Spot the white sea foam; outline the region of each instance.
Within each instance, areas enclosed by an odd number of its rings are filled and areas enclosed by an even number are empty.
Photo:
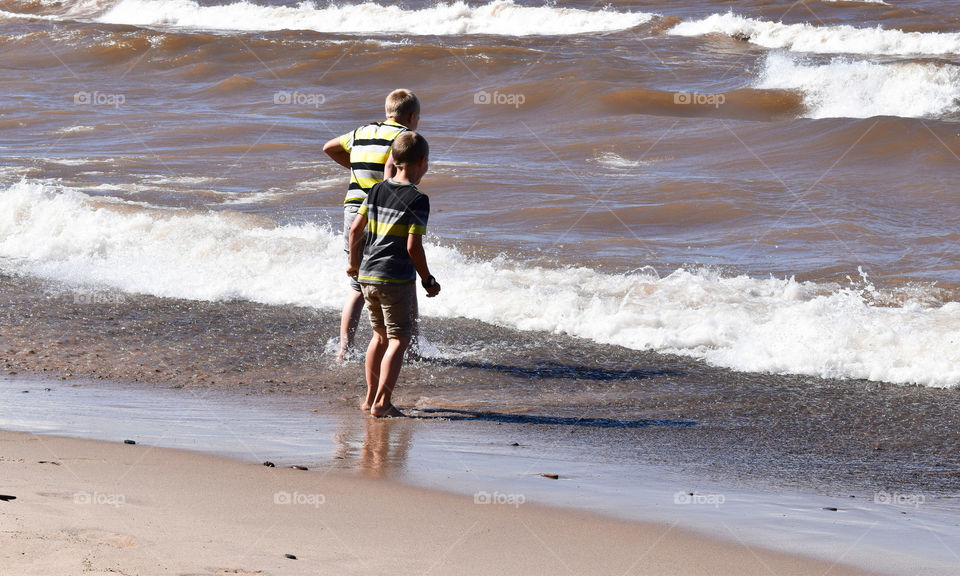
[[[209,184],[224,179],[206,176],[197,176],[175,175],[156,174],[144,176],[141,181],[154,186],[177,186],[194,187]]]
[[[773,53],[767,56],[762,72],[755,87],[763,89],[777,89],[798,90],[803,93],[808,116],[814,118],[845,117],[860,118],[883,115],[907,117],[938,117],[957,112],[960,106],[960,67],[943,63],[928,63],[906,62],[882,63],[859,61],[838,57],[826,64],[805,63],[795,56],[782,53]]]
[[[653,273],[607,274],[586,267],[561,269],[532,267],[504,258],[486,261],[473,259],[452,248],[434,245],[427,247],[432,269],[445,287],[439,298],[420,300],[423,315],[438,317],[466,317],[519,329],[565,333],[599,342],[687,355],[737,370],[870,379],[943,387],[960,384],[960,302],[929,306],[918,299],[896,307],[875,307],[870,293],[850,287],[828,286],[772,278],[726,277],[705,270],[677,271],[662,278]],[[83,286],[110,287],[133,293],[203,300],[238,298],[270,304],[293,304],[338,310],[346,293],[341,234],[317,225],[277,225],[252,216],[218,212],[115,209],[77,191],[26,179],[0,191],[0,266]]]
[[[605,151],[597,154],[586,161],[596,163],[604,167],[612,170],[629,171],[637,168],[654,164],[663,158],[646,158],[635,160],[628,159],[612,151]]]
[[[38,159],[47,163],[68,166],[81,166],[97,164],[104,164],[112,162],[112,160],[106,159],[93,159],[84,157],[76,158],[59,158],[48,157]]]
[[[343,180],[341,176],[336,177],[314,178],[297,182],[295,190],[298,192],[325,191],[332,189],[341,189],[343,185]]]
[[[93,131],[96,129],[94,126],[80,125],[65,127],[58,130],[57,129],[57,133],[62,134],[68,134],[78,132],[86,132]]]
[[[21,19],[34,20],[58,20],[59,18],[55,16],[31,14],[27,13],[17,13],[0,10],[0,19],[6,19],[17,20]]]
[[[289,190],[275,189],[271,189],[250,193],[233,193],[229,194],[222,200],[221,204],[225,206],[235,206],[259,204],[273,201],[289,193]]]
[[[589,10],[552,6],[524,6],[515,4],[512,0],[494,0],[485,4],[471,5],[465,2],[441,3],[422,9],[406,9],[397,5],[368,2],[360,4],[344,4],[334,3],[319,5],[312,2],[303,2],[294,7],[256,4],[245,0],[228,4],[203,6],[193,0],[122,0],[98,18],[100,22],[143,26],[158,26],[208,30],[260,31],[289,29],[336,33],[435,35],[490,34],[513,36],[581,34],[629,29],[652,19],[653,15],[640,12],[620,12],[612,10]]]
[[[820,0],[827,3],[840,3],[863,4],[886,5],[890,5],[883,0]]]
[[[893,29],[873,28],[860,28],[848,25],[832,26],[816,26],[806,23],[790,24],[754,19],[730,13],[712,15],[701,20],[681,22],[670,30],[669,34],[681,36],[699,36],[709,34],[723,34],[728,36],[749,38],[750,42],[768,48],[782,48],[797,52],[907,56],[912,55],[937,55],[960,54],[960,33],[908,32]]]

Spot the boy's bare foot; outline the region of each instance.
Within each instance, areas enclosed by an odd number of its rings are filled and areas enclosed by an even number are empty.
[[[338,350],[336,358],[336,364],[343,364],[346,360],[348,356],[349,352],[349,347],[345,345],[341,345]]]
[[[361,405],[360,410],[363,411],[370,411],[371,409],[371,404],[366,402],[365,402]]]
[[[392,418],[399,417],[405,417],[404,413],[394,406],[392,405],[386,407],[373,406],[370,410],[371,415],[378,418],[383,418],[388,417]]]

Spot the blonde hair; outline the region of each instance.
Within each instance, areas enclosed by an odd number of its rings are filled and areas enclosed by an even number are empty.
[[[397,167],[403,167],[409,163],[417,162],[429,155],[429,145],[425,138],[418,133],[410,130],[399,135],[394,141],[392,148],[392,154],[394,162]]]
[[[398,89],[391,92],[387,97],[385,103],[385,112],[387,118],[404,118],[420,111],[420,104],[418,98],[413,92],[405,89]]]

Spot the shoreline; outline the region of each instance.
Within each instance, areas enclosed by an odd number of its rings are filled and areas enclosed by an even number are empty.
[[[184,450],[256,466],[267,460],[284,469],[294,466],[308,468],[310,476],[375,479],[420,490],[437,491],[454,498],[505,505],[536,506],[623,522],[669,526],[714,539],[829,563],[839,562],[880,573],[900,574],[922,564],[928,574],[950,574],[957,564],[951,551],[959,547],[955,500],[935,498],[925,501],[898,502],[903,498],[925,498],[917,494],[851,492],[832,496],[807,490],[712,479],[642,462],[624,462],[559,438],[551,426],[430,417],[378,420],[352,410],[339,409],[317,397],[260,396],[198,389],[161,390],[102,382],[82,383],[0,380],[0,429],[14,428],[41,439],[66,437],[115,445],[129,438],[145,448]],[[542,435],[530,428],[544,428]]]
[[[31,381],[40,395],[0,386],[0,415],[7,405],[6,422],[23,422],[25,431],[109,439],[133,438],[141,443],[212,452],[229,457],[385,477],[410,485],[467,495],[524,496],[526,503],[588,510],[625,521],[659,522],[776,550],[830,561],[841,558],[851,564],[896,575],[921,562],[931,574],[955,572],[960,541],[955,515],[960,491],[960,456],[953,431],[960,427],[960,390],[928,389],[874,383],[737,373],[683,358],[600,345],[562,335],[516,331],[468,320],[424,321],[434,354],[405,366],[396,403],[416,417],[375,424],[364,419],[355,408],[362,390],[362,362],[335,366],[321,336],[334,332],[339,318],[335,312],[291,306],[270,306],[241,301],[201,302],[128,294],[80,299],[68,286],[0,273],[0,363],[7,373],[0,382]],[[28,399],[35,404],[33,416],[23,414]],[[902,506],[902,499],[924,502],[924,506]],[[540,473],[560,474],[560,481],[541,478]],[[103,425],[98,433],[83,426]]]
[[[84,573],[294,574],[339,573],[378,574],[386,570],[470,574],[544,574],[557,572],[683,574],[868,574],[848,567],[710,538],[669,525],[630,522],[521,502],[483,503],[467,497],[405,486],[391,480],[358,478],[334,472],[312,473],[286,468],[265,466],[180,450],[0,431],[5,491],[18,499],[0,504],[9,535],[0,546],[4,565],[22,574],[61,573]],[[381,543],[378,555],[356,543],[373,540]]]
[[[435,416],[546,428],[584,440],[587,450],[599,448],[702,477],[804,488],[826,493],[895,491],[945,496],[960,493],[960,451],[954,430],[960,429],[960,389],[923,388],[853,380],[835,380],[734,372],[687,358],[593,343],[559,334],[519,331],[463,319],[441,321],[425,317],[422,331],[429,339],[426,358],[405,365],[396,393],[396,404]],[[151,388],[267,396],[316,397],[337,410],[353,410],[364,390],[362,361],[333,364],[333,347],[324,337],[338,332],[339,312],[291,306],[271,306],[241,301],[205,302],[106,292],[92,299],[58,283],[0,273],[0,365],[8,377],[56,378],[65,381],[111,381]],[[358,342],[367,339],[370,328],[362,322]]]

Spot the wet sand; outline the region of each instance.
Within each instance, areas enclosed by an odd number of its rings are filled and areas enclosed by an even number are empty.
[[[872,493],[882,490],[950,496],[960,490],[960,390],[888,385],[864,381],[835,381],[731,372],[683,358],[594,344],[562,335],[514,331],[467,320],[439,321],[425,319],[423,332],[440,353],[405,366],[395,399],[402,408],[419,409],[420,415],[526,426],[541,435],[565,434],[587,451],[603,451],[612,457],[669,466],[681,473],[766,487],[796,487],[827,494]],[[360,362],[335,366],[326,341],[336,331],[337,313],[298,307],[268,306],[239,301],[210,303],[87,291],[78,293],[33,279],[0,275],[0,364],[7,374],[107,380],[167,388],[228,389],[244,394],[310,396],[337,410],[353,408],[363,389]],[[358,339],[362,342],[369,336],[364,326]]]
[[[194,453],[145,446],[0,432],[0,469],[4,478],[2,492],[17,498],[0,504],[6,536],[0,543],[0,562],[18,574],[130,574],[137,573],[195,575],[234,574],[402,573],[521,574],[589,573],[594,574],[863,574],[842,566],[774,553],[739,544],[722,543],[666,525],[630,523],[522,503],[479,504],[475,498],[436,493],[385,482],[237,462]]]

